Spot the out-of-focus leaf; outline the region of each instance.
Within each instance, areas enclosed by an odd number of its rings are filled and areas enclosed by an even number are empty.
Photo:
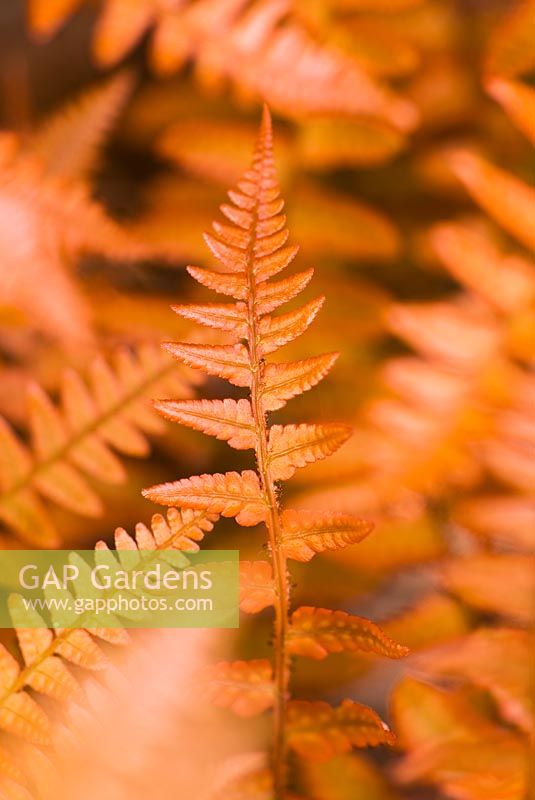
[[[406,645],[413,651],[456,638],[470,630],[470,616],[458,601],[441,594],[431,594],[400,615],[383,623],[383,628],[393,639]]]
[[[343,167],[353,168],[372,167],[390,160],[400,152],[404,145],[404,139],[401,133],[386,124],[373,119],[339,120],[326,118],[309,121],[301,126],[298,143],[298,152],[304,166],[310,169],[325,171]]]
[[[528,625],[532,624],[535,612],[535,558],[525,555],[501,554],[485,554],[456,559],[443,567],[443,581],[446,587],[460,597],[470,606],[508,618],[514,619],[521,623]],[[497,587],[502,587],[498,592]]]
[[[531,0],[521,0],[506,14],[505,18],[497,23],[488,43],[485,64],[485,69],[488,74],[512,78],[528,73],[535,67],[535,54],[532,46],[535,27],[535,3]]]
[[[409,753],[397,764],[395,774],[402,783],[422,782],[436,784],[452,797],[464,800],[483,800],[490,795],[497,800],[520,800],[524,797],[528,779],[528,758],[527,747],[520,737],[496,725],[480,714],[463,694],[442,691],[411,679],[405,679],[396,687],[392,700],[392,708],[401,747]]]
[[[487,84],[487,91],[495,100],[499,102],[518,128],[535,144],[535,91],[524,83],[496,78],[491,80]],[[535,11],[534,13],[534,27],[535,25]]]
[[[492,495],[488,494],[471,497],[456,504],[453,510],[453,517],[462,526],[476,533],[496,540],[517,549],[528,552],[535,552],[535,501],[528,496],[502,495]]]
[[[473,633],[420,655],[416,664],[430,674],[451,675],[466,679],[490,692],[497,703],[504,718],[529,733],[533,723],[533,704],[530,660],[535,646],[532,634],[528,631],[500,628],[481,628]]]
[[[98,151],[127,101],[132,90],[133,76],[127,72],[121,72],[95,88],[91,89],[48,119],[31,135],[27,145],[30,152],[38,158],[48,172],[58,177],[69,179],[81,179],[95,168]]]
[[[535,235],[531,223],[535,210],[535,189],[527,185],[511,174],[495,166],[484,159],[468,151],[459,151],[450,157],[451,167],[477,203],[509,233],[528,248],[535,251]]]
[[[307,793],[316,800],[396,800],[398,794],[388,783],[382,774],[372,761],[359,754],[345,754],[331,759],[325,762],[318,762],[303,760],[299,763],[298,772],[299,789]]]
[[[303,254],[308,257],[326,256],[332,258],[336,257],[349,260],[381,260],[393,258],[399,252],[400,242],[397,230],[381,213],[348,197],[320,190],[311,183],[304,183],[294,189],[289,202],[289,223],[297,240],[301,241]]]

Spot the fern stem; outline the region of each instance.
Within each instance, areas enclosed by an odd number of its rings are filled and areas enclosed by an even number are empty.
[[[286,712],[289,690],[289,658],[287,648],[287,638],[289,623],[290,588],[287,576],[286,560],[282,546],[282,539],[276,488],[270,470],[267,423],[262,404],[262,393],[264,381],[264,362],[259,353],[259,338],[255,305],[256,301],[256,283],[252,266],[254,238],[249,247],[247,276],[248,280],[248,344],[252,374],[251,387],[251,405],[257,434],[256,454],[258,471],[265,502],[268,507],[267,527],[275,584],[274,663],[275,699],[273,717],[272,748],[272,762],[274,786],[274,797],[278,800],[284,800],[286,793],[286,771],[287,755],[286,732]],[[256,218],[251,229],[256,230]]]

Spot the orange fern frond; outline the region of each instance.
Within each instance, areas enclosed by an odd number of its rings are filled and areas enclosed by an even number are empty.
[[[231,224],[215,223],[205,240],[220,266],[218,272],[190,266],[189,273],[204,285],[235,298],[235,306],[210,305],[178,306],[177,313],[231,334],[236,343],[217,345],[170,343],[163,346],[178,360],[249,390],[247,399],[204,400],[190,402],[156,401],[156,408],[166,417],[226,441],[234,448],[254,448],[258,469],[191,477],[145,489],[143,496],[162,504],[203,510],[231,517],[244,526],[266,523],[271,561],[243,562],[240,566],[240,607],[253,614],[273,604],[275,612],[275,655],[273,667],[268,661],[226,663],[215,668],[216,685],[213,696],[217,702],[245,715],[274,705],[272,766],[275,796],[285,796],[287,745],[299,751],[321,752],[325,758],[354,746],[391,742],[393,738],[373,712],[348,700],[337,710],[324,704],[288,703],[289,659],[300,648],[288,616],[291,595],[286,560],[289,556],[305,561],[317,552],[340,548],[363,539],[373,527],[361,520],[341,515],[280,511],[276,484],[291,477],[297,469],[332,455],[351,435],[351,427],[334,423],[268,426],[265,413],[282,407],[286,401],[317,384],[334,364],[336,353],[289,363],[267,363],[265,357],[305,332],[324,302],[322,297],[284,315],[272,317],[269,313],[294,297],[309,283],[311,271],[270,283],[294,259],[298,248],[288,244],[288,232],[273,159],[271,120],[266,107],[252,164],[221,209]],[[318,634],[318,648],[337,650],[328,635]],[[369,622],[368,637],[379,650],[381,636]],[[404,649],[391,643],[390,654],[404,655]],[[383,633],[383,654],[389,649]]]
[[[112,367],[100,356],[91,363],[87,384],[75,371],[67,371],[63,376],[60,409],[39,386],[35,385],[29,391],[29,417],[32,446],[31,450],[20,440],[5,420],[0,419],[0,518],[25,540],[42,546],[58,544],[58,537],[47,511],[40,500],[39,495],[77,514],[96,517],[101,511],[101,500],[83,475],[109,483],[118,483],[125,479],[124,469],[113,450],[125,455],[138,457],[147,455],[150,448],[147,436],[161,433],[163,424],[148,405],[148,399],[156,388],[190,395],[191,391],[180,369],[172,368],[156,347],[144,346],[133,352],[123,349],[116,352]]]
[[[282,532],[282,543],[287,557],[302,561],[308,561],[317,554],[325,551],[343,548],[361,541],[373,530],[373,523],[349,515],[288,509],[283,511],[281,516]]]
[[[329,653],[352,652],[363,651],[390,658],[401,658],[408,654],[408,648],[398,644],[391,639],[376,625],[367,619],[350,615],[344,611],[333,611],[328,609],[308,607],[297,608],[292,614],[289,632],[289,647],[292,654],[305,656],[315,659],[324,659]]]
[[[353,747],[376,746],[382,744],[393,744],[395,739],[393,734],[373,710],[350,700],[344,700],[340,706],[334,708],[325,702],[291,701],[288,708],[288,736],[289,746],[304,758],[319,761],[325,760],[336,754],[348,752]]]
[[[288,3],[275,0],[256,0],[252,3],[237,0],[192,0],[170,4],[161,0],[138,0],[134,5],[126,0],[106,0],[96,25],[93,43],[94,58],[99,65],[108,67],[118,62],[135,46],[149,29],[154,28],[150,60],[158,73],[167,74],[174,72],[191,60],[197,62],[199,75],[208,83],[229,79],[242,91],[264,98],[275,107],[290,115],[301,112],[361,114],[386,120],[401,130],[411,130],[418,120],[415,108],[409,100],[399,96],[378,80],[371,63],[348,54],[334,43],[325,42],[312,31]],[[55,0],[49,9],[46,0],[31,0],[29,17],[30,27],[38,37],[50,36],[74,8],[85,0]],[[377,38],[369,29],[366,38]]]
[[[133,81],[132,76],[127,72],[121,72],[100,85],[96,86],[50,117],[30,135],[26,146],[30,154],[36,157],[46,173],[65,180],[80,180],[95,170],[99,149],[109,133],[132,91]]]
[[[10,274],[0,280],[0,302],[25,314],[31,324],[69,349],[92,341],[91,312],[66,266],[87,252],[128,260],[147,257],[154,251],[112,219],[92,196],[86,180],[87,169],[94,165],[96,152],[112,122],[127,98],[131,81],[125,73],[92,91],[45,123],[25,140],[15,139],[9,152],[0,159],[0,244],[3,254],[2,268]],[[36,284],[42,288],[38,294],[35,290]]]
[[[256,715],[271,707],[274,702],[274,686],[272,678],[272,664],[264,658],[251,661],[219,662],[207,668],[201,678],[206,689],[209,699],[217,706],[230,709],[239,716],[247,717]]]
[[[55,734],[52,722],[45,709],[28,690],[64,703],[69,698],[79,699],[83,688],[68,668],[69,663],[84,670],[102,670],[110,663],[108,658],[94,639],[99,639],[114,645],[124,645],[130,641],[127,633],[119,628],[64,629],[49,630],[37,613],[25,609],[23,619],[27,624],[28,614],[33,613],[32,628],[18,626],[16,607],[12,606],[11,613],[24,664],[22,668],[4,646],[0,644],[0,731],[39,746],[50,745]],[[137,524],[134,539],[122,527],[115,531],[116,551],[136,549],[151,550],[198,550],[198,543],[212,528],[217,516],[203,512],[171,509],[165,520],[159,513],[153,517],[150,528],[142,523]],[[104,542],[98,542],[95,549],[99,550],[108,548]],[[7,766],[13,766],[9,756]]]

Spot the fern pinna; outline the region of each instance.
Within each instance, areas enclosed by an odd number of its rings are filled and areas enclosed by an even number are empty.
[[[144,496],[163,505],[202,510],[234,518],[242,526],[266,525],[272,564],[248,561],[241,573],[249,580],[256,570],[263,582],[258,599],[247,606],[252,611],[274,604],[274,664],[264,660],[217,664],[212,671],[212,698],[244,716],[273,707],[272,775],[273,795],[279,800],[286,796],[288,748],[303,757],[326,758],[354,747],[392,742],[392,733],[373,711],[348,699],[335,709],[325,703],[289,700],[290,659],[295,653],[315,658],[359,647],[393,657],[403,656],[407,650],[393,643],[370,621],[323,609],[298,609],[290,616],[290,584],[286,559],[309,560],[315,553],[347,546],[364,538],[373,527],[363,520],[345,515],[280,509],[277,485],[299,468],[330,455],[350,437],[350,428],[341,424],[267,425],[266,415],[321,381],[338,356],[332,353],[290,363],[269,363],[265,357],[301,335],[311,325],[325,298],[316,299],[295,310],[273,318],[270,313],[302,292],[312,277],[313,269],[273,282],[269,281],[294,259],[298,248],[289,244],[273,156],[271,121],[266,107],[252,165],[221,210],[232,224],[214,223],[215,234],[205,234],[206,243],[224,269],[217,272],[190,266],[188,272],[201,284],[235,299],[236,303],[181,306],[173,308],[178,314],[229,334],[232,343],[215,345],[175,343],[163,345],[177,360],[248,390],[248,399],[157,401],[157,409],[167,418],[227,441],[233,449],[255,449],[257,470],[196,476],[148,488]]]

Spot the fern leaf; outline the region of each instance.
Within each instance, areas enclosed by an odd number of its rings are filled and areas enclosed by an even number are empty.
[[[287,509],[282,513],[281,518],[283,533],[282,541],[287,557],[302,561],[309,561],[315,554],[330,550],[337,550],[359,542],[367,536],[373,529],[373,523],[356,517],[344,514]]]
[[[75,512],[87,516],[98,516],[102,509],[99,498],[79,474],[75,468],[65,463],[51,464],[44,474],[37,474],[34,479],[34,484],[39,491],[51,500]],[[38,461],[48,461],[57,452],[63,450],[69,439],[69,434],[58,411],[46,393],[37,385],[32,385],[29,390],[29,414],[34,450]]]
[[[187,271],[192,277],[204,286],[217,292],[223,294],[233,297],[237,300],[244,300],[247,296],[247,283],[245,273],[234,274],[220,273],[194,266],[188,266]]]
[[[497,797],[524,797],[528,779],[526,746],[518,736],[493,722],[479,710],[468,692],[445,692],[425,683],[406,678],[397,685],[393,697],[393,709],[398,733],[402,746],[410,749],[408,756],[396,768],[396,777],[404,783],[421,779],[435,783],[448,795],[481,798],[487,794],[489,785],[493,787],[492,794]]]
[[[236,386],[249,387],[251,381],[249,356],[246,348],[242,344],[230,345],[214,345],[171,343],[167,343],[163,346],[172,356],[186,365],[196,369],[202,369],[212,375],[227,379]]]
[[[29,22],[32,32],[40,38],[47,38],[55,33],[69,15],[81,4],[81,0],[30,0],[28,7]]]
[[[97,166],[96,161],[97,151],[108,134],[132,90],[132,76],[126,72],[121,72],[106,81],[100,86],[91,89],[74,102],[49,119],[31,135],[28,145],[32,153],[36,155],[47,172],[62,179],[80,179],[87,175]]]
[[[266,412],[277,410],[284,406],[286,401],[310,389],[322,380],[334,364],[338,357],[338,353],[331,353],[289,363],[267,364],[264,375],[265,381],[262,397],[263,407]]]
[[[170,508],[167,513],[167,519],[160,514],[153,515],[150,528],[143,523],[137,523],[135,531],[135,540],[122,528],[115,529],[115,545],[117,550],[128,549],[154,550],[159,549],[172,549],[192,551],[199,550],[199,542],[204,539],[205,534],[212,531],[214,522],[218,519],[218,515],[196,510]]]
[[[325,298],[321,297],[296,310],[276,318],[264,317],[261,322],[259,329],[260,337],[260,352],[264,355],[271,353],[302,335],[313,321],[324,303]]]
[[[283,280],[262,284],[258,289],[255,304],[257,314],[261,315],[269,313],[292,299],[304,290],[309,283],[314,273],[313,267]]]
[[[243,612],[254,614],[275,603],[275,589],[272,566],[268,561],[240,561],[239,567],[240,575],[240,607]]]
[[[61,409],[57,408],[38,386],[31,387],[29,401],[32,451],[22,444],[6,422],[0,419],[0,518],[26,540],[42,545],[55,545],[59,541],[47,511],[39,499],[39,494],[78,514],[95,516],[101,511],[100,500],[81,473],[112,483],[123,481],[126,474],[110,447],[127,455],[143,456],[149,452],[149,445],[146,435],[158,432],[163,424],[148,406],[147,399],[155,392],[178,392],[189,396],[190,390],[185,383],[180,370],[170,365],[158,348],[143,345],[134,354],[120,349],[115,355],[113,368],[99,357],[89,367],[89,385],[71,370],[65,374],[61,391]]]
[[[217,706],[230,709],[237,715],[243,717],[255,716],[272,706],[274,701],[274,685],[272,679],[272,668],[270,662],[264,658],[251,661],[219,662],[207,668],[202,675],[201,679],[206,687],[208,699]]]
[[[535,558],[527,555],[505,554],[481,554],[454,560],[447,564],[443,570],[443,581],[446,587],[469,605],[482,610],[495,613],[507,618],[518,620],[521,624],[530,625],[533,617],[533,599],[535,592]],[[507,586],[507,592],[496,594],[496,586]]]
[[[488,42],[485,66],[486,73],[491,76],[516,77],[532,71],[535,64],[535,59],[532,46],[532,35],[535,22],[535,3],[531,0],[523,0],[523,2],[516,4],[496,26]]]
[[[379,627],[369,620],[349,614],[343,611],[333,611],[328,609],[308,607],[300,607],[293,612],[291,620],[289,649],[295,655],[301,655],[316,659],[324,659],[329,653],[352,652],[368,652],[390,658],[401,658],[409,652],[407,648],[394,642]]]
[[[485,309],[478,307],[468,307],[464,304],[448,302],[397,305],[390,307],[387,317],[388,326],[395,333],[414,347],[418,352],[446,366],[453,367],[465,372],[488,360],[497,348],[498,336],[494,320]]]
[[[492,694],[504,718],[529,733],[533,724],[533,709],[531,701],[530,680],[530,653],[533,648],[533,638],[529,631],[500,628],[481,628],[452,642],[432,649],[421,655],[416,661],[417,667],[432,675],[456,676],[467,679]]]
[[[291,477],[297,469],[329,456],[345,443],[352,433],[352,429],[345,425],[331,423],[320,425],[310,425],[304,424],[283,426],[277,425],[270,427],[269,438],[269,451],[272,468],[272,472],[274,480],[285,480]]]
[[[143,491],[143,495],[154,502],[166,505],[174,505],[217,513],[227,517],[235,517],[238,523],[245,526],[255,525],[264,520],[267,512],[257,474],[249,469],[241,473],[234,472],[195,476],[174,482],[152,487]]]
[[[21,691],[10,695],[0,704],[0,729],[37,745],[49,745],[51,736],[51,723],[43,710],[26,692]]]
[[[535,297],[535,273],[532,263],[518,256],[505,256],[474,226],[449,224],[437,226],[430,231],[430,240],[437,254],[450,273],[468,288],[481,296],[501,313],[512,313],[530,305]]]
[[[311,702],[305,701],[291,701],[288,706],[288,724],[287,733],[289,746],[303,758],[320,761],[326,760],[338,754],[348,752],[353,747],[376,746],[382,744],[393,744],[396,738],[373,710],[350,700],[344,700],[341,705],[335,708],[322,701]]]
[[[516,496],[503,494],[475,496],[461,501],[454,506],[453,517],[458,524],[481,535],[491,538],[511,547],[529,552],[535,552],[535,505],[529,497]]]
[[[249,400],[244,399],[236,400],[230,399],[220,400],[174,401],[155,401],[155,407],[165,418],[182,424],[228,442],[230,446],[236,449],[244,449],[255,448],[256,438],[254,421]]]
[[[225,331],[232,334],[237,339],[242,339],[246,337],[247,328],[246,319],[246,308],[243,303],[229,304],[213,304],[172,306],[172,309],[183,318],[191,320],[209,327]]]
[[[477,203],[500,225],[515,238],[531,250],[535,252],[535,234],[531,225],[535,208],[535,190],[505,171],[493,165],[482,158],[468,151],[460,151],[451,157],[452,168]]]
[[[56,656],[50,656],[41,661],[38,668],[33,670],[27,681],[27,686],[39,693],[50,697],[60,702],[65,702],[69,700],[81,697],[83,691],[61,659]]]
[[[486,86],[488,92],[495,100],[501,104],[505,111],[522,133],[535,145],[535,124],[534,120],[535,110],[535,91],[527,85],[516,81],[509,81],[496,78],[489,81]]]
[[[58,638],[62,631],[58,631],[58,637],[55,644],[55,652],[64,659],[79,667],[90,670],[99,670],[104,668],[108,662],[102,651],[88,632],[84,630],[73,629],[68,631],[68,635],[64,638]]]

